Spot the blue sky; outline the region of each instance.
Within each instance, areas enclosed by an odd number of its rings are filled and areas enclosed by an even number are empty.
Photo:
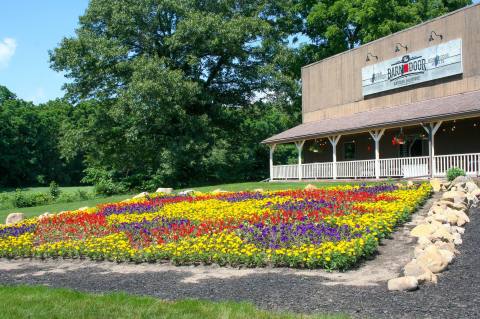
[[[63,96],[62,85],[66,80],[63,75],[50,69],[48,51],[56,47],[63,37],[72,36],[77,25],[79,16],[83,14],[88,5],[88,0],[10,0],[1,2],[0,9],[0,85],[5,85],[20,98],[38,103],[46,102],[51,99]]]
[[[88,0],[10,0],[1,2],[0,9],[0,85],[5,85],[20,98],[36,103],[40,103],[63,96],[62,85],[66,80],[63,75],[50,69],[48,51],[54,49],[63,38],[74,35],[74,31],[77,26],[79,16],[83,14],[88,5]],[[475,4],[480,0],[474,0]]]

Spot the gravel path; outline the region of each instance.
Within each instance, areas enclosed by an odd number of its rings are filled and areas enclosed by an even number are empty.
[[[248,300],[265,309],[284,310],[306,313],[320,312],[333,313],[339,312],[362,318],[480,318],[480,211],[476,211],[472,217],[472,222],[467,225],[463,243],[459,249],[461,253],[447,271],[441,274],[437,285],[424,285],[416,292],[389,292],[386,287],[386,279],[380,275],[371,285],[366,282],[358,284],[352,278],[357,276],[355,272],[339,273],[328,273],[321,271],[278,269],[235,269],[208,267],[176,267],[167,265],[149,264],[136,265],[107,263],[96,263],[88,261],[40,261],[18,260],[14,261],[0,260],[0,284],[37,284],[55,287],[67,287],[90,292],[123,291],[136,294],[149,295],[164,299],[196,298],[214,300]],[[355,271],[362,272],[374,259]],[[388,242],[382,249],[392,248]],[[384,258],[380,254],[377,258]]]

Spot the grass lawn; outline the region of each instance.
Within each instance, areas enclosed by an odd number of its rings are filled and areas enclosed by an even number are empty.
[[[134,296],[123,293],[95,294],[83,293],[65,289],[55,289],[38,286],[0,286],[0,318],[129,318],[217,318],[316,318],[327,318],[336,319],[349,317],[336,315],[314,315],[310,316],[285,313],[276,313],[259,310],[250,304],[246,303],[226,302],[214,302],[190,300],[185,300],[173,302],[163,301],[150,297],[144,297]]]
[[[197,190],[203,192],[209,192],[214,190],[219,189],[227,191],[242,191],[253,190],[259,188],[266,190],[298,189],[303,189],[306,185],[311,184],[317,187],[324,187],[349,184],[363,183],[365,182],[337,181],[328,181],[318,182],[311,181],[307,182],[247,182],[243,183],[223,184],[211,186],[196,187],[181,189],[183,190],[188,189],[192,189]],[[367,184],[373,184],[376,182],[367,182]]]
[[[108,197],[99,197],[92,199],[81,201],[72,202],[66,203],[56,203],[48,205],[32,207],[20,208],[12,208],[0,210],[0,223],[4,223],[5,220],[8,214],[14,212],[22,212],[28,217],[40,215],[46,212],[55,213],[62,211],[69,210],[74,210],[85,206],[92,207],[98,204],[113,202],[117,202],[132,197],[131,193],[130,195],[116,195]]]
[[[60,187],[60,190],[66,192],[74,192],[78,190],[89,191],[93,191],[94,186],[70,186],[68,187]],[[48,192],[49,188],[48,186],[44,187],[31,187],[23,188],[21,189],[27,193],[32,192]],[[15,193],[16,188],[0,188],[0,193]]]

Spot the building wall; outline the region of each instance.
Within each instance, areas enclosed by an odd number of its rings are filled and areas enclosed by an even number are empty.
[[[302,68],[302,110],[304,123],[318,120],[344,116],[374,109],[401,105],[424,100],[462,93],[480,89],[480,5],[474,5],[420,25],[394,34]],[[402,57],[406,51],[395,52],[395,43],[401,43],[408,46],[408,53],[458,38],[462,38],[463,70],[463,75],[433,81],[375,95],[364,99],[362,95],[361,78],[361,69],[368,64],[373,64],[396,57]],[[429,43],[429,37],[432,30],[443,36],[443,41],[438,38]],[[365,60],[368,52],[378,56],[378,61],[372,58],[369,63]]]

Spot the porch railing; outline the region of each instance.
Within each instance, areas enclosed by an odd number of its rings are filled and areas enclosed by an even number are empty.
[[[303,179],[327,179],[334,178],[335,171],[333,166],[336,165],[336,178],[373,178],[376,176],[375,171],[375,159],[370,160],[350,161],[315,163],[301,164],[301,174]],[[430,158],[427,156],[419,157],[393,158],[379,160],[379,176],[384,178],[387,177],[401,177],[405,178],[420,177],[426,177],[430,176]],[[480,153],[440,155],[435,156],[432,164],[433,172],[433,176],[440,177],[444,177],[448,169],[452,167],[457,167],[461,168],[469,175],[480,176]],[[299,179],[299,167],[296,163],[291,165],[277,165],[273,166],[273,179],[279,180],[284,179]]]

